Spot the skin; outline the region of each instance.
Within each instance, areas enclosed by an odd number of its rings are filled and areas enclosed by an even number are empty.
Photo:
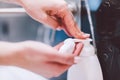
[[[56,77],[60,75],[66,71],[70,66],[74,64],[74,57],[80,54],[80,52],[83,46],[83,44],[79,43],[80,44],[76,44],[76,46],[75,50],[73,54],[69,54],[69,55],[65,53],[64,54],[64,55],[58,52],[59,48],[64,44],[62,43],[61,43],[54,47],[52,47],[48,45],[43,44],[43,43],[32,41],[26,41],[24,42],[14,43],[0,42],[1,46],[0,44],[0,65],[12,66],[16,66],[29,70],[33,72],[41,75],[47,78]]]
[[[57,47],[52,47],[48,45],[38,42],[30,41],[26,41],[24,42],[14,43],[4,42],[0,42],[0,65],[4,65],[8,66],[12,65],[13,66],[17,66],[31,71],[39,74],[45,77],[49,78],[58,76],[67,70],[70,66],[74,64],[74,57],[80,54],[80,52],[83,46],[84,45],[80,43],[76,44],[76,47],[73,54],[66,55],[66,53],[64,53],[64,55],[59,53],[58,51],[62,44],[62,43],[56,46]],[[67,6],[67,3],[63,0],[46,0],[48,1],[42,0],[4,0],[0,0],[1,1],[10,2],[18,4],[25,8],[27,13],[35,20],[48,25],[52,27],[50,28],[56,29],[54,30],[60,29],[64,30],[68,35],[77,38],[84,39],[89,37],[89,35],[87,34],[85,34],[78,29],[78,27],[73,18],[73,16],[69,10]]]
[[[37,0],[38,1],[30,0],[0,0],[1,1],[12,2],[16,3],[20,5],[24,8],[25,8],[27,13],[34,19],[37,21],[47,25],[56,30],[64,30],[69,36],[82,39],[88,38],[91,35],[87,34],[86,34],[82,32],[81,31],[78,27],[78,26],[74,20],[74,18],[72,14],[68,8],[67,3],[63,0]]]

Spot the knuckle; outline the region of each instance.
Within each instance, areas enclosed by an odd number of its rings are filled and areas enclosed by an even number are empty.
[[[64,18],[65,17],[68,10],[68,8],[66,4],[62,4],[64,5],[60,6],[57,12],[58,15],[62,18]]]

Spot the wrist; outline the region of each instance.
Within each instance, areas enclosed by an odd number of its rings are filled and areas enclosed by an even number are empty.
[[[0,42],[0,65],[10,66],[14,66],[17,65],[18,61],[20,56],[19,57],[20,53],[19,55],[20,49],[20,47],[15,43],[14,43]]]

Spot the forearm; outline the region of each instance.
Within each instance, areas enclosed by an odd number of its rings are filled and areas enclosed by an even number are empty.
[[[15,54],[17,53],[18,47],[13,45],[16,45],[13,43],[4,42],[0,42],[0,65],[14,65],[14,64],[16,60],[16,55]]]

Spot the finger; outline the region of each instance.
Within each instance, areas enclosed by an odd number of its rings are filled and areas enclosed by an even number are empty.
[[[83,35],[77,25],[74,19],[72,14],[68,8],[66,7],[64,7],[64,8],[60,10],[58,16],[60,16],[62,18],[63,22],[64,26],[65,24],[66,30],[65,28],[66,32],[70,33],[73,37],[78,38],[83,38],[81,39],[88,38],[88,35]]]
[[[51,66],[51,70],[52,72],[52,68],[54,72],[52,73],[56,72],[55,73],[54,77],[58,77],[59,76],[67,70],[71,65],[62,64],[54,62],[50,62],[46,64],[50,64],[48,65]]]
[[[76,56],[79,56],[81,51],[83,47],[83,44],[81,43],[77,43],[79,44],[76,44],[74,53],[72,53]]]
[[[88,38],[90,37],[90,34],[82,32],[81,33],[84,37],[85,35],[87,39]]]
[[[61,26],[63,27],[62,28],[66,34],[70,37],[72,37],[72,35],[67,31],[66,27]],[[64,24],[64,26],[65,26],[65,25]]]
[[[71,65],[74,64],[74,55],[72,54],[63,54],[57,53],[59,54],[56,54],[52,60],[52,61],[57,62],[63,64]]]

